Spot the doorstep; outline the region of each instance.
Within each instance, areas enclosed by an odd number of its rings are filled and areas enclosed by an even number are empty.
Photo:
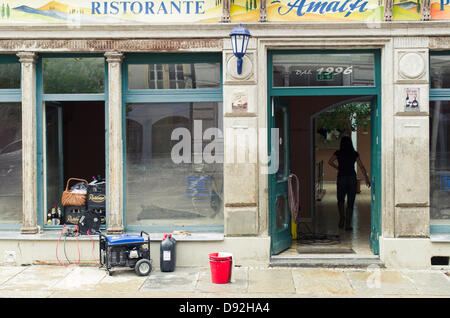
[[[346,267],[355,268],[372,266],[385,267],[378,255],[332,254],[300,254],[302,255],[279,256],[275,255],[270,257],[270,267],[342,267]]]
[[[57,240],[60,238],[61,230],[48,230],[41,233],[33,234],[22,234],[16,231],[0,231],[0,240],[36,241],[44,241],[48,240],[50,241]],[[203,232],[201,233],[189,233],[189,235],[185,235],[181,234],[172,236],[178,241],[224,241],[224,234],[215,232]],[[163,237],[165,233],[154,233],[150,232],[150,241],[162,241]],[[98,234],[96,235],[79,235],[78,238],[80,240],[98,240]],[[67,237],[67,240],[74,240],[77,238],[72,236],[73,237]],[[136,234],[136,232],[128,232],[128,234]],[[61,239],[65,238],[63,235]]]

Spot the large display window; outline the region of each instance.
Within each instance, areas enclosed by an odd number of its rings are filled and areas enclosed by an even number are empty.
[[[450,233],[450,131],[450,54],[447,52],[430,52],[430,103],[429,107],[430,151],[430,228],[431,233]]]
[[[146,228],[153,231],[185,230],[195,232],[223,231],[224,218],[223,213],[223,116],[221,84],[221,56],[217,54],[139,55],[129,55],[124,62],[124,84],[126,88],[124,108],[126,151],[125,161],[126,169],[126,198],[124,222],[128,231],[137,228]]]

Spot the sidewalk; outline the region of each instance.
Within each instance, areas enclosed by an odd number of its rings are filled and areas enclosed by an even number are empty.
[[[371,269],[342,269],[284,268],[250,267],[234,267],[232,283],[220,285],[211,283],[209,267],[177,267],[173,273],[166,273],[155,268],[148,277],[139,277],[131,270],[116,269],[113,275],[109,276],[104,270],[94,266],[81,266],[71,265],[67,267],[47,265],[33,265],[31,266],[0,266],[0,297],[64,298],[68,297],[87,298],[139,298],[143,297],[188,298],[207,298],[211,297],[226,298],[257,298],[336,297],[368,298],[373,297],[450,297],[450,274],[441,270],[411,271],[407,270]]]

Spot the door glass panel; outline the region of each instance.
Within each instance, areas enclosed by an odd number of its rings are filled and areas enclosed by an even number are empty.
[[[450,224],[450,137],[450,101],[434,101],[430,103],[430,193],[431,197],[430,200],[431,204],[430,211],[430,224]]]
[[[288,221],[288,217],[287,200],[285,195],[280,195],[277,197],[276,204],[276,229],[279,230],[284,229],[286,226]]]
[[[46,110],[46,147],[47,191],[47,209],[51,208],[51,207],[59,202],[61,195],[61,191],[63,187],[63,160],[62,156],[63,152],[62,145],[62,107],[47,105]]]
[[[324,86],[373,86],[375,77],[374,58],[374,54],[370,53],[342,53],[338,54],[273,54],[273,87],[280,87]]]
[[[276,176],[278,180],[282,179],[287,176],[287,172],[285,168],[286,166],[286,116],[284,108],[277,107],[275,110],[275,128],[277,128],[279,133],[279,139],[278,141],[279,145],[279,149],[278,157],[279,167]]]

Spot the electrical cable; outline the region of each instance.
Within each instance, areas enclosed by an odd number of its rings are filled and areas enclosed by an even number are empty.
[[[99,262],[95,256],[94,252],[95,246],[94,240],[93,239],[90,235],[90,230],[86,230],[88,231],[86,232],[90,239],[91,239],[92,243],[92,255],[97,265],[98,263],[99,265]]]

